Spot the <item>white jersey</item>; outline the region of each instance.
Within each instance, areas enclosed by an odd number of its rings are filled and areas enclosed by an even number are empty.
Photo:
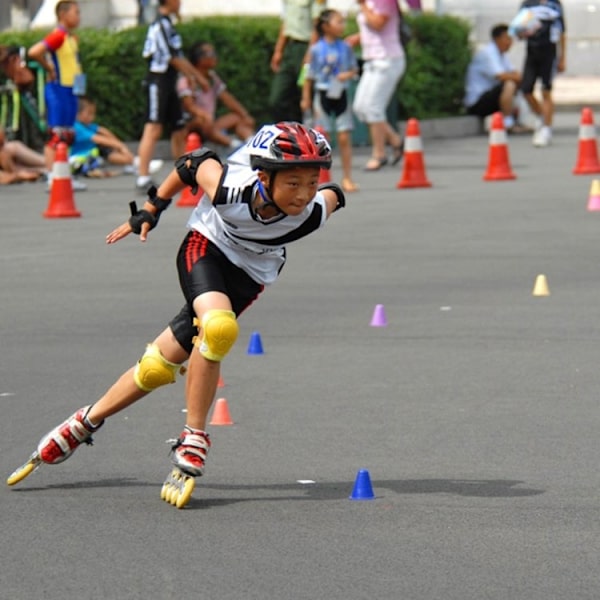
[[[253,279],[260,284],[267,285],[273,283],[284,264],[286,258],[285,245],[307,235],[323,226],[326,220],[326,204],[323,196],[319,191],[299,216],[282,215],[266,221],[252,210],[252,201],[257,192],[257,174],[241,161],[233,160],[226,166],[213,203],[205,193],[188,220],[188,227],[198,231],[215,244],[231,262],[242,269]]]

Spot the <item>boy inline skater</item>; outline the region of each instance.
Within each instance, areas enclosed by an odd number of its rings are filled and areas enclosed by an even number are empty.
[[[205,192],[188,221],[189,232],[182,243],[177,261],[180,284],[187,303],[146,350],[136,366],[126,371],[97,403],[80,409],[42,439],[30,461],[10,476],[7,483],[13,485],[25,477],[41,463],[56,464],[66,460],[82,442],[90,443],[92,435],[106,419],[160,386],[173,382],[182,363],[189,357],[186,391],[187,418],[185,427],[172,450],[173,470],[163,487],[161,497],[181,508],[188,502],[193,490],[194,477],[203,475],[206,456],[211,444],[206,428],[206,420],[216,392],[220,371],[220,364],[235,342],[238,331],[237,318],[278,275],[285,262],[285,245],[320,229],[333,212],[345,205],[344,194],[336,183],[318,185],[321,168],[331,168],[331,149],[323,135],[298,123],[284,122],[265,126],[223,166],[215,152],[205,148],[184,155],[177,160],[175,168],[158,188],[150,188],[148,199],[139,211],[132,202],[132,217],[107,236],[106,243],[113,244],[133,232],[144,242],[173,197],[186,186],[202,188]]]

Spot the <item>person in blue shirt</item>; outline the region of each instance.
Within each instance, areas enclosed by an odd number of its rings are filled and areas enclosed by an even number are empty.
[[[87,97],[80,97],[79,106],[74,128],[74,140],[70,150],[69,161],[74,172],[86,176],[103,176],[111,174],[101,170],[105,163],[112,165],[122,166],[125,173],[135,173],[140,160],[133,155],[125,143],[121,140],[109,129],[100,125],[96,121],[97,108],[95,102]],[[152,160],[150,164],[150,172],[155,174],[163,165],[163,160]]]
[[[322,127],[327,133],[330,129],[330,124],[334,122],[343,172],[342,187],[345,192],[353,192],[358,190],[358,185],[352,180],[352,140],[353,118],[351,105],[348,99],[348,83],[358,75],[358,64],[352,48],[342,38],[345,28],[345,19],[339,11],[327,8],[319,16],[315,27],[320,39],[309,48],[310,60],[303,84],[301,107],[303,112],[312,111],[313,125]]]
[[[512,38],[510,34],[508,25],[501,23],[494,26],[491,30],[491,41],[477,51],[470,63],[466,74],[464,104],[469,114],[481,117],[486,117],[496,112],[502,112],[504,117],[504,125],[506,130],[511,133],[524,133],[526,129],[515,122],[515,101],[521,81],[521,74],[512,66],[507,54],[512,45]]]

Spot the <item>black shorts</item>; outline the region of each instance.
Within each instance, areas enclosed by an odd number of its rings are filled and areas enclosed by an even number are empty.
[[[493,88],[482,94],[474,105],[467,107],[468,114],[485,117],[499,111],[500,109],[499,99],[503,88],[503,83],[500,83]]]
[[[145,118],[145,122],[150,123],[158,123],[169,128],[171,130],[181,129],[184,125],[183,116],[179,99],[176,88],[176,80],[172,76],[149,73],[146,79],[147,103],[147,108]]]
[[[548,91],[552,90],[552,82],[555,73],[556,59],[556,44],[547,44],[547,45],[536,47],[528,47],[526,55],[521,86],[522,92],[526,94],[532,93],[537,79],[541,79],[542,85],[542,89]]]
[[[193,346],[192,339],[197,333],[197,329],[193,324],[194,313],[192,307],[193,300],[202,293],[216,291],[226,294],[231,302],[233,312],[238,316],[254,301],[263,290],[264,286],[256,282],[244,271],[231,263],[217,247],[199,232],[192,230],[187,235],[180,247],[177,258],[177,264],[180,284],[186,300],[186,304],[177,315],[170,321],[169,325],[176,339],[183,348],[190,352]]]

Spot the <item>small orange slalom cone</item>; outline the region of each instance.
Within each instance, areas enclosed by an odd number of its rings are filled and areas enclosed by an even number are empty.
[[[590,190],[587,207],[587,211],[600,211],[600,180],[593,180]]]
[[[186,186],[182,192],[176,206],[181,207],[186,207],[195,206],[204,193],[202,189],[199,188],[196,194],[193,194],[190,187]],[[185,153],[192,152],[202,147],[202,142],[200,136],[194,132],[188,134],[186,140]]]
[[[225,387],[225,383],[222,377],[223,376],[219,376],[217,387],[222,388],[220,387]]]
[[[331,177],[330,170],[322,168],[320,170],[319,184],[330,183],[331,181]],[[328,133],[324,129],[324,128],[320,126],[313,127],[316,131],[322,135],[329,141],[329,137]]]
[[[215,403],[211,421],[210,420],[210,425],[216,425],[221,426],[232,425],[234,424],[231,417],[227,401],[225,398],[218,398]]]
[[[517,179],[511,168],[510,163],[506,132],[504,126],[503,116],[501,112],[497,112],[492,115],[489,137],[489,157],[487,170],[483,177],[485,181],[510,180]]]
[[[403,163],[403,169],[401,177],[396,186],[399,189],[406,188],[431,187],[431,183],[427,178],[425,168],[423,152],[423,147],[420,132],[420,126],[417,119],[413,118],[408,120],[405,132],[405,139]]]
[[[67,156],[67,145],[63,142],[59,142],[56,148],[56,152],[52,172],[52,179],[47,210],[42,214],[46,218],[80,217],[81,213],[77,210],[75,206],[71,175],[71,171]]]
[[[583,108],[582,110],[579,131],[579,138],[578,155],[576,165],[573,170],[573,174],[580,175],[600,173],[600,163],[598,153],[596,134],[594,122],[593,113],[590,108]]]

